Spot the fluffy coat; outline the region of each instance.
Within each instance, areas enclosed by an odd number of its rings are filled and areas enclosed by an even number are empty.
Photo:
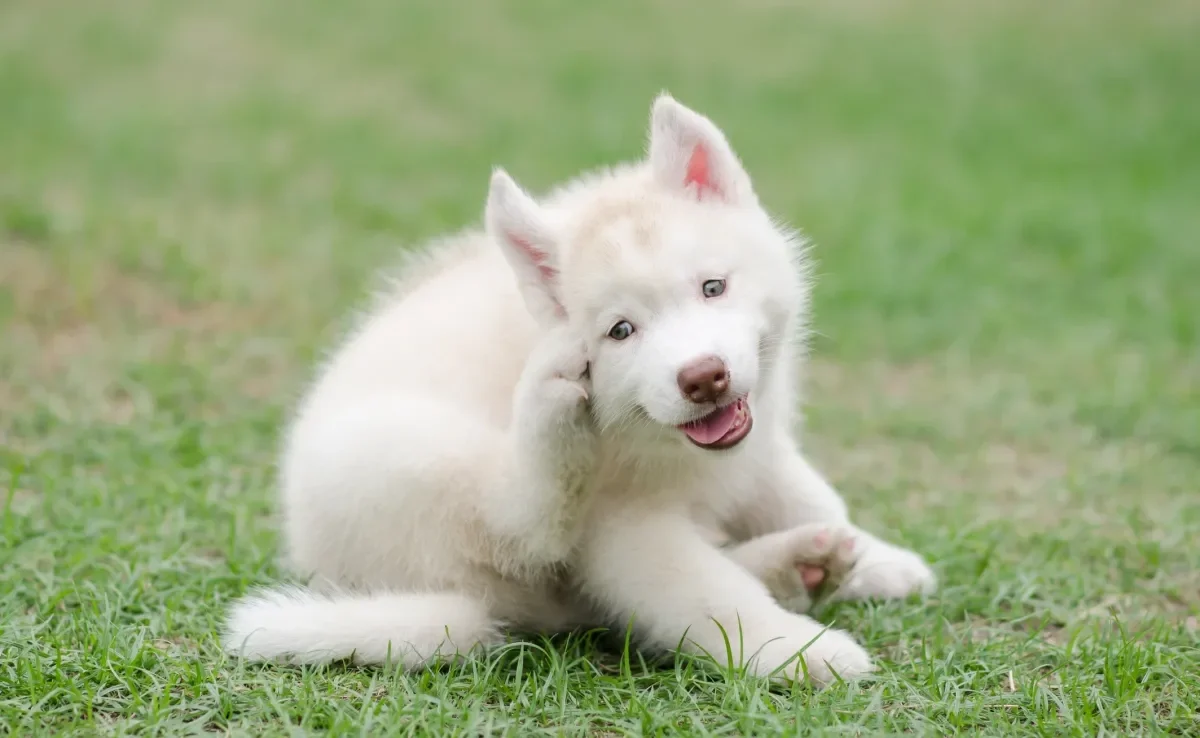
[[[583,625],[632,623],[643,645],[728,658],[758,674],[810,678],[819,684],[870,672],[872,660],[850,635],[807,617],[813,566],[838,583],[838,598],[899,597],[934,589],[934,574],[920,557],[851,525],[842,499],[800,453],[793,431],[809,289],[803,240],[767,214],[723,133],[711,121],[663,94],[652,106],[648,155],[642,161],[583,176],[536,200],[499,169],[491,177],[483,230],[464,232],[430,247],[423,263],[402,275],[393,294],[354,331],[324,368],[291,424],[281,467],[283,530],[288,564],[310,584],[255,593],[235,604],[224,634],[228,650],[256,659],[319,662],[349,658],[368,664],[393,659],[411,667],[501,641],[505,629],[556,631]]]

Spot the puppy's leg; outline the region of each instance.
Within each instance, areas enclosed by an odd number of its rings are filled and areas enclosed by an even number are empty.
[[[378,393],[366,399],[315,406],[291,438],[283,467],[284,510],[290,563],[297,572],[342,586],[397,589],[424,588],[429,581],[473,592],[476,564],[521,577],[564,559],[571,511],[579,504],[559,486],[557,474],[570,456],[536,455],[527,437],[500,429],[468,407],[437,396]],[[550,436],[549,428],[536,430]]]
[[[818,590],[836,592],[855,563],[857,551],[854,531],[848,526],[834,524],[812,523],[764,535],[726,549],[728,556],[765,584],[772,596],[786,609],[800,614],[809,611]]]
[[[588,401],[590,390],[585,345],[571,337],[564,326],[551,330],[533,350],[515,390],[513,419],[509,434],[507,476],[500,488],[485,501],[484,510],[489,526],[506,539],[518,542],[530,564],[539,565],[554,563],[565,559],[574,545],[576,519],[581,507],[580,493],[593,464],[595,437]]]
[[[828,628],[807,617],[790,613],[778,605],[758,579],[708,542],[685,514],[639,511],[602,520],[589,531],[576,568],[584,592],[616,623],[633,623],[636,631],[654,647],[706,654],[721,662],[747,665],[754,674],[800,678],[800,653],[812,680],[820,685],[833,681],[835,672],[848,680],[872,670],[869,655],[846,633]]]
[[[790,443],[782,444],[761,483],[761,495],[754,510],[748,511],[746,520],[752,534],[760,535],[787,526],[816,522],[849,525],[845,502],[831,486]],[[859,528],[854,528],[858,551],[857,562],[844,583],[832,596],[836,600],[879,598],[902,598],[915,593],[930,594],[937,586],[936,576],[920,555],[889,543]]]

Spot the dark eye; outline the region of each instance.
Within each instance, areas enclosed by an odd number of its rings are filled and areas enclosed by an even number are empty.
[[[634,333],[634,328],[630,322],[624,320],[615,324],[608,333],[608,337],[618,341],[622,341],[626,339]]]
[[[704,282],[702,286],[702,292],[706,298],[713,298],[721,295],[725,290],[727,282],[723,279],[711,279]]]

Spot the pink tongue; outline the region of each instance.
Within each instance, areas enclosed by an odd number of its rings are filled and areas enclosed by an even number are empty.
[[[733,403],[701,420],[682,426],[682,430],[695,442],[702,445],[708,445],[717,441],[729,432],[734,422],[739,403]]]

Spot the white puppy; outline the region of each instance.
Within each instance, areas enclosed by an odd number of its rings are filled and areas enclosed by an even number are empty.
[[[314,662],[345,658],[371,663],[391,658],[411,666],[499,641],[504,626],[551,631],[586,624],[633,624],[644,645],[730,658],[759,674],[797,675],[802,660],[816,683],[867,673],[871,659],[849,636],[806,617],[814,565],[836,580],[854,563],[836,597],[895,597],[932,590],[936,579],[921,558],[851,526],[842,499],[802,457],[794,439],[795,381],[808,299],[803,243],[764,212],[741,164],[714,123],[663,94],[653,106],[648,157],[644,161],[579,178],[536,202],[499,169],[491,179],[484,232],[465,232],[432,247],[423,262],[407,269],[395,291],[333,356],[293,422],[282,465],[282,499],[289,564],[312,579],[311,589],[282,589],[249,597],[235,606],[224,637],[228,649],[254,658]]]

